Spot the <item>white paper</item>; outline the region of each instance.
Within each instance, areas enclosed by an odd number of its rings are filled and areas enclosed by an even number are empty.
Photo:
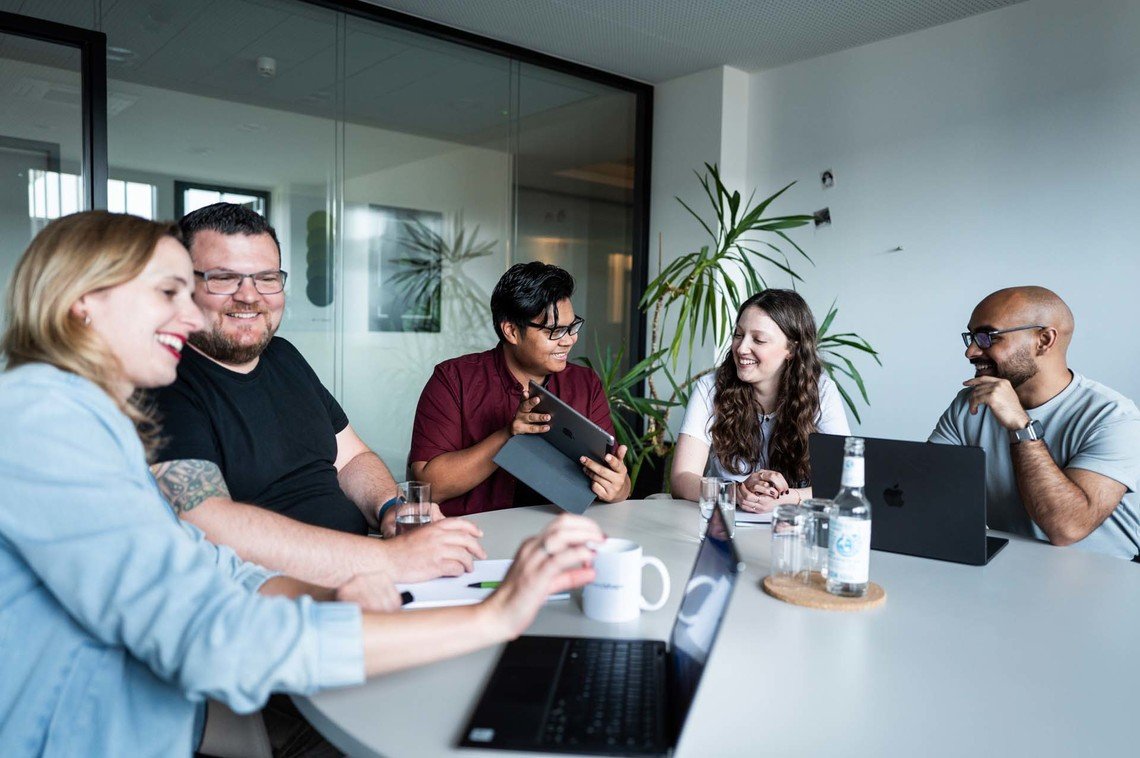
[[[474,561],[473,571],[456,577],[440,578],[424,582],[396,585],[397,590],[410,592],[414,600],[403,607],[406,609],[413,609],[465,605],[478,603],[492,593],[493,589],[471,588],[468,584],[490,581],[502,581],[512,563],[511,559]],[[549,596],[548,600],[560,600],[569,598],[569,592]]]
[[[735,513],[735,519],[737,524],[746,524],[750,525],[761,524],[770,524],[772,520],[773,514],[772,510],[766,513],[756,513],[743,510],[738,508]]]

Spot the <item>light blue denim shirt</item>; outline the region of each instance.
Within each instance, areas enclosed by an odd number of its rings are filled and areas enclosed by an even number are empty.
[[[271,574],[206,541],[198,529],[179,521],[156,487],[132,424],[104,392],[91,382],[45,365],[27,365],[0,375],[0,755],[189,755],[199,740],[205,697],[221,700],[240,713],[258,709],[272,692],[314,693],[318,688],[359,683],[364,677],[360,611],[355,605],[259,596],[255,591]]]

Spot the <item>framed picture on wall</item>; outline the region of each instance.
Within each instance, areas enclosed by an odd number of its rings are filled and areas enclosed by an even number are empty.
[[[440,313],[442,254],[439,244],[443,220],[442,213],[380,205],[370,205],[369,272],[369,332],[440,332]]]

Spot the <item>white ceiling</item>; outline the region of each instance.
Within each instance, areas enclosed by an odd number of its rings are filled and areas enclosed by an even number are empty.
[[[840,51],[1012,5],[1023,0],[367,0],[373,4],[644,82],[656,83],[723,64],[751,72]]]

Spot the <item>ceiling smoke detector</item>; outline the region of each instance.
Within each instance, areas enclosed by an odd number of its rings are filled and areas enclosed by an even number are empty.
[[[261,56],[256,59],[256,66],[258,74],[262,77],[271,78],[276,75],[277,62],[274,58],[267,56]]]

